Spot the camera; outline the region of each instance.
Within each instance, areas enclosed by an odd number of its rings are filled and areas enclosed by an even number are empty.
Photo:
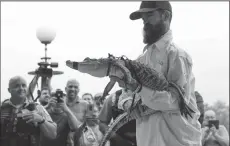
[[[211,128],[212,126],[213,124],[217,130],[218,128],[219,130],[219,120],[209,120],[208,123],[208,127]]]
[[[64,94],[65,95],[61,89],[57,89],[56,92],[52,93],[52,97],[53,96],[57,98],[57,102],[59,103],[64,102],[60,99],[63,98]]]

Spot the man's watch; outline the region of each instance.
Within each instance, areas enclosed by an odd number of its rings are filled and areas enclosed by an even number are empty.
[[[38,121],[38,125],[40,125],[44,123],[45,121],[44,117],[43,120],[39,122]]]

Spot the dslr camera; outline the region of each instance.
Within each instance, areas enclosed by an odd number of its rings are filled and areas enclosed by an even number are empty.
[[[56,92],[52,93],[52,95],[50,96],[55,97],[57,98],[57,102],[60,103],[64,101],[60,100],[63,98],[65,94],[64,93],[61,89],[57,89]]]

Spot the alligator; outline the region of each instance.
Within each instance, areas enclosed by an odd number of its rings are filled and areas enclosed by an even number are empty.
[[[147,87],[153,90],[162,91],[168,91],[172,88],[178,92],[178,97],[180,112],[182,116],[188,118],[188,114],[192,119],[192,113],[196,113],[185,103],[184,96],[184,92],[179,86],[172,82],[169,82],[162,73],[160,73],[146,65],[136,61],[131,60],[124,56],[118,57],[113,56],[110,53],[108,58],[104,58],[94,59],[87,57],[81,62],[70,61],[70,60],[66,61],[66,65],[71,68],[77,70],[82,73],[86,73],[92,76],[101,78],[109,76],[110,81],[105,88],[103,94],[102,98],[105,98],[109,93],[115,84],[116,82],[116,77],[123,81],[127,84],[131,84],[137,82],[139,85]],[[156,112],[155,110],[151,109],[144,105],[142,105],[140,100],[134,103],[135,95],[137,91],[135,90],[133,94],[133,100],[130,109],[115,120],[106,133],[100,145],[100,146],[104,146],[107,140],[109,140],[112,132],[115,132],[123,125],[133,119],[141,118],[142,117]],[[145,109],[144,112],[139,109]]]

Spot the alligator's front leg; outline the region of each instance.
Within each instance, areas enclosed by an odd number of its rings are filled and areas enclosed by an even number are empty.
[[[109,93],[112,89],[114,86],[116,82],[116,81],[110,78],[110,81],[106,86],[103,92],[102,99],[102,100],[105,99],[106,96],[110,94]]]

